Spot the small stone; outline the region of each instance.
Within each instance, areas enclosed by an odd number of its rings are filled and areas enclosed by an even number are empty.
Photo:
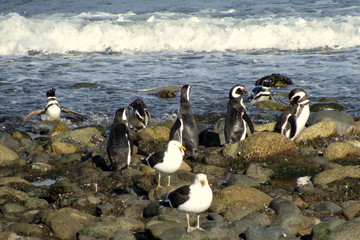
[[[18,190],[16,190],[10,187],[0,187],[0,197],[2,197],[6,196],[14,198],[19,201],[26,201],[29,197],[26,193]]]
[[[62,142],[55,142],[51,144],[52,151],[56,154],[71,153],[77,152],[78,146],[70,143]]]
[[[249,187],[253,187],[256,188],[260,186],[260,183],[251,177],[243,175],[236,174],[232,174],[228,179],[226,182],[226,184],[227,186],[239,184],[237,185],[244,185]]]
[[[4,204],[1,208],[1,212],[4,214],[10,214],[14,213],[12,214],[22,213],[26,211],[27,209],[23,206],[18,204],[12,203],[8,203]]]
[[[356,218],[351,220],[350,220],[343,223],[339,225],[331,231],[327,238],[327,240],[340,240],[338,239],[345,240],[351,240],[360,239],[360,218]]]
[[[39,209],[46,208],[48,206],[48,202],[46,200],[33,197],[28,198],[25,202],[24,205],[24,206],[29,209]]]
[[[353,145],[349,143],[345,142],[333,142],[325,149],[324,154],[325,157],[331,160],[342,159],[343,159],[349,156],[350,155],[360,156],[360,148]]]
[[[333,214],[337,214],[342,212],[342,208],[334,203],[332,202],[326,201],[322,201],[322,202],[314,204],[315,205],[310,206],[310,209],[312,209],[316,211],[316,212],[323,213],[325,212]]]
[[[302,141],[306,141],[313,140],[319,137],[326,138],[333,136],[337,134],[336,126],[336,122],[327,120],[329,121],[322,121],[303,129],[301,133],[294,139],[295,143],[299,143]]]
[[[312,240],[326,240],[330,232],[334,230],[336,227],[345,222],[344,220],[336,219],[331,219],[329,220],[323,221],[320,223],[315,225],[312,230]]]

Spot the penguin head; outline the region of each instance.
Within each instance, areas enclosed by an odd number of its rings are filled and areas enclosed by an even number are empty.
[[[127,118],[128,112],[127,108],[121,108],[116,111],[113,123],[126,123],[127,125]]]
[[[248,94],[248,91],[247,90],[244,86],[240,85],[234,85],[236,86],[232,87],[229,93],[229,98],[232,99],[241,97],[243,96],[241,95]]]
[[[266,88],[270,88],[271,86],[271,80],[267,79],[265,79],[262,84],[262,86]]]
[[[147,111],[147,107],[145,103],[140,99],[135,99],[129,106],[131,110],[132,108],[136,116],[140,121],[144,120],[144,119],[146,115],[145,111]]]
[[[191,85],[184,85],[181,89],[181,102],[189,102],[189,100],[191,89]]]
[[[55,97],[55,90],[57,89],[53,88],[49,88],[46,93],[46,97]]]
[[[308,101],[308,97],[306,93],[303,89],[299,88],[294,88],[289,94],[289,99],[291,104],[300,103],[306,101]]]

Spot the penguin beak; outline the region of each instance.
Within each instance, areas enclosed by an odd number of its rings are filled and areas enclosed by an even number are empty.
[[[203,188],[206,184],[206,180],[201,180],[200,182]]]

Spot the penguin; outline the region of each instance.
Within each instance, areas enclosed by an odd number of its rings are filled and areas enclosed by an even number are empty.
[[[247,89],[241,85],[234,85],[229,92],[229,100],[227,106],[227,112],[225,118],[225,123],[224,130],[226,143],[232,143],[240,141],[246,139],[247,129],[249,129],[252,134],[254,131],[254,127],[252,122],[246,111],[246,108],[243,100],[242,95],[248,93]]]
[[[271,81],[267,79],[263,81],[262,86],[258,86],[253,89],[250,93],[250,95],[248,99],[251,103],[256,103],[262,101],[275,101],[273,97],[271,95]]]
[[[289,98],[290,104],[283,112],[279,117],[277,121],[275,126],[274,131],[282,134],[288,137],[292,140],[296,138],[303,129],[310,115],[309,100],[307,93],[303,89],[299,88],[294,88],[289,94]]]
[[[200,218],[199,213],[206,211],[210,206],[212,202],[213,196],[212,190],[208,182],[207,175],[200,173],[196,175],[193,184],[180,187],[173,191],[167,194],[164,200],[160,200],[159,203],[163,206],[175,208],[180,211],[186,213],[187,221],[187,233],[191,232],[195,230],[199,230],[204,231],[200,226]],[[196,227],[191,227],[189,219],[189,213],[197,213],[197,222]]]
[[[60,120],[62,111],[63,112],[78,115],[84,117],[83,115],[75,111],[67,109],[61,107],[56,98],[55,93],[56,88],[49,88],[46,93],[47,101],[47,103],[44,109],[37,110],[33,111],[27,115],[24,119],[24,122],[28,120],[32,117],[37,115],[41,115],[41,119],[44,121],[56,121]]]
[[[151,116],[147,106],[141,99],[135,99],[130,105],[129,103],[128,110],[129,114],[128,119],[129,126],[132,128],[140,129],[145,128],[147,127],[151,118]]]
[[[191,88],[191,85],[184,85],[181,89],[181,94],[180,105],[179,110],[177,115],[177,119],[174,124],[170,130],[170,134],[169,139],[172,140],[177,140],[182,143],[182,144],[186,149],[186,154],[191,157],[196,158],[197,156],[197,151],[199,143],[198,130],[196,122],[192,112],[189,100]]]
[[[164,151],[156,152],[151,154],[143,161],[141,162],[158,171],[159,173],[158,183],[158,187],[161,187],[160,183],[161,177],[161,173],[173,173],[179,169],[183,160],[185,153],[186,147],[182,146],[180,142],[176,140],[171,140],[168,144],[167,149]],[[168,177],[168,186],[170,186],[170,174]]]
[[[127,116],[128,112],[126,108],[121,108],[116,111],[114,119],[112,124],[110,128],[109,134],[107,140],[106,150],[110,164],[110,170],[119,170],[129,166],[131,162],[133,151],[133,141],[129,129],[128,125]]]

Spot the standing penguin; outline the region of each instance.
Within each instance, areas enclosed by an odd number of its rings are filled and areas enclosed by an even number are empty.
[[[303,129],[310,115],[309,101],[307,93],[303,89],[295,88],[289,94],[290,104],[279,117],[274,129],[274,131],[282,134],[288,137],[292,140],[296,138]]]
[[[251,103],[256,103],[262,101],[274,101],[274,99],[271,95],[271,81],[267,79],[265,79],[262,84],[262,86],[258,86],[256,87],[252,90],[248,99]]]
[[[45,108],[38,110],[33,111],[27,115],[24,119],[24,122],[28,120],[32,117],[37,115],[41,115],[41,119],[44,121],[56,121],[60,120],[61,116],[61,112],[69,113],[78,115],[83,117],[83,115],[75,111],[74,111],[67,109],[61,107],[56,98],[55,93],[56,88],[49,88],[46,93],[47,101]]]
[[[191,110],[191,107],[189,102],[189,98],[191,89],[191,85],[184,85],[181,89],[181,94],[180,105],[177,117],[177,119],[174,124],[170,130],[170,135],[169,140],[178,140],[187,150],[187,156],[197,157],[197,151],[199,143],[198,130],[195,119]]]
[[[128,112],[127,109],[121,108],[116,111],[113,123],[111,126],[108,138],[107,143],[106,149],[110,163],[110,170],[119,170],[129,166],[131,161],[133,150],[133,143],[129,129],[127,120],[127,116]]]
[[[229,93],[229,100],[227,106],[227,111],[225,119],[225,123],[224,130],[226,143],[232,143],[240,141],[246,139],[247,129],[248,127],[251,133],[255,132],[254,131],[254,127],[252,122],[246,111],[246,108],[243,100],[242,95],[248,93],[247,89],[243,86],[239,85],[234,85],[236,86],[232,87]]]
[[[129,126],[133,128],[139,129],[147,127],[151,118],[151,116],[147,106],[141,99],[135,99],[128,107],[129,116],[128,118]]]

